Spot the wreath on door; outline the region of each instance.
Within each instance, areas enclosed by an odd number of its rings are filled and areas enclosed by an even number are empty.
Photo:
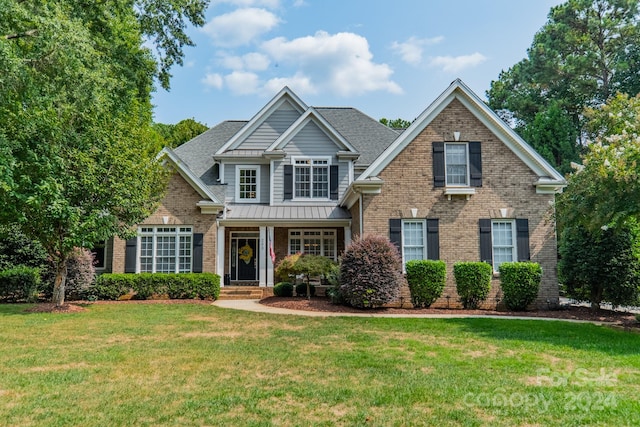
[[[242,260],[247,264],[249,264],[250,263],[253,256],[253,250],[247,243],[246,245],[240,248],[239,251],[240,254],[239,257]]]

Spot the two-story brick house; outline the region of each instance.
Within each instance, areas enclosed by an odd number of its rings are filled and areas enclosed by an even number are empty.
[[[214,272],[225,278],[223,285],[251,285],[268,289],[274,285],[274,263],[289,253],[306,252],[336,259],[354,237],[370,234],[386,235],[398,246],[404,262],[411,259],[443,259],[448,265],[447,289],[437,305],[457,305],[452,269],[454,261],[488,261],[496,270],[500,263],[513,260],[531,260],[541,263],[544,273],[538,304],[557,303],[556,242],[553,215],[554,194],[566,184],[562,176],[499,118],[460,79],[455,81],[404,131],[392,130],[353,108],[312,108],[286,87],[248,121],[225,121],[174,150],[164,149],[163,156],[174,171],[166,196],[155,213],[138,226],[138,237],[125,242],[114,238],[108,255],[112,272]],[[488,305],[495,305],[499,282],[496,278]]]

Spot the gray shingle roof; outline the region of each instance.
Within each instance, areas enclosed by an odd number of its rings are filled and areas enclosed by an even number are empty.
[[[336,206],[276,206],[249,204],[231,204],[225,218],[228,220],[252,220],[256,219],[267,220],[289,221],[293,222],[297,221],[318,220],[347,220],[351,218],[350,214],[346,209]]]
[[[343,108],[329,107],[314,107],[340,134],[360,152],[360,156],[356,162],[356,165],[368,165],[376,158],[399,136],[400,132],[391,129],[365,114],[354,108],[348,107]]]

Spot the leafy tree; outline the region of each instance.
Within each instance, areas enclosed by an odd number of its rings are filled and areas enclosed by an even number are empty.
[[[590,301],[595,309],[605,300],[615,305],[634,303],[638,293],[638,246],[640,242],[637,219],[640,214],[640,96],[632,97],[620,94],[599,108],[587,110],[586,115],[590,120],[587,128],[594,143],[590,144],[581,168],[569,177],[567,189],[557,198],[557,217],[560,230],[561,276],[569,295],[575,298]]]
[[[190,140],[208,129],[206,125],[196,121],[192,118],[181,120],[181,121],[174,125],[170,124],[154,123],[153,128],[164,140],[165,145],[174,148]]]
[[[323,276],[327,275],[332,269],[335,264],[332,260],[323,256],[307,254],[302,254],[295,264],[295,270],[297,274],[303,275],[306,285],[306,294],[309,300],[311,296],[310,281],[311,277]]]
[[[408,128],[411,124],[411,122],[403,119],[402,118],[398,118],[393,120],[390,120],[386,118],[382,118],[378,121],[382,124],[390,128],[395,129],[404,129]]]
[[[167,89],[170,65],[182,62],[182,46],[191,44],[184,32],[187,19],[196,26],[203,23],[204,0],[116,0],[108,2],[82,2],[67,0],[35,2],[0,0],[0,49],[0,207],[0,221],[17,224],[27,237],[40,242],[56,266],[53,301],[63,305],[68,260],[75,247],[88,247],[115,234],[125,236],[131,232],[130,227],[151,214],[163,192],[167,175],[154,159],[161,146],[151,127],[151,93],[155,77]],[[143,44],[149,38],[156,48],[157,61]]]
[[[590,120],[588,128],[594,143],[589,145],[581,169],[569,177],[567,189],[557,198],[557,217],[560,228],[566,225],[582,225],[592,234],[603,227],[614,227],[618,224],[622,225],[640,214],[640,96],[632,97],[620,94],[598,109],[588,109],[586,114]]]
[[[573,150],[568,150],[569,156],[554,158],[556,166],[563,168],[566,164],[565,159],[572,161],[582,141],[585,121],[583,114],[585,107],[593,107],[601,104],[618,91],[635,95],[640,89],[640,76],[637,72],[640,61],[640,14],[637,0],[570,0],[565,3],[552,8],[548,16],[548,21],[535,36],[526,58],[500,74],[499,79],[493,82],[487,94],[491,108],[497,111],[521,133],[527,127],[533,126],[528,135],[541,127],[534,124],[538,115],[557,116],[551,109],[556,107],[572,122],[575,132],[546,135],[542,134],[537,144],[551,145],[550,152],[554,152],[554,140],[545,138],[563,136],[572,137],[577,135],[577,140],[571,141],[575,146]],[[562,145],[570,142],[561,137]],[[559,151],[564,153],[568,146]]]
[[[567,296],[578,300],[590,302],[594,310],[598,309],[603,301],[607,301],[615,305],[635,305],[638,301],[640,278],[640,237],[638,225],[633,221],[622,226],[591,231],[580,225],[566,227],[561,236],[559,272]]]

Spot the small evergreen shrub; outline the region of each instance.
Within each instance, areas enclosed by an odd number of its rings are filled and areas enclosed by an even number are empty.
[[[340,293],[348,304],[354,307],[363,308],[378,307],[398,299],[400,294],[400,287],[403,279],[402,274],[402,263],[397,249],[386,237],[378,236],[369,236],[354,241],[345,249],[340,269]]]
[[[310,296],[315,296],[315,285],[311,284],[304,283],[300,283],[295,286],[295,291],[297,296],[307,296],[307,286],[309,286],[309,290]]]
[[[538,263],[526,262],[509,262],[502,263],[499,267],[501,287],[503,295],[503,300],[506,306],[509,310],[522,311],[526,310],[527,306],[533,302],[537,297],[542,276],[542,269]]]
[[[405,266],[407,279],[411,295],[411,299],[413,306],[417,308],[424,307],[429,307],[442,295],[446,282],[446,265],[444,261],[428,260],[412,260],[407,262]]]
[[[137,275],[133,274],[124,274],[106,273],[98,276],[95,283],[90,292],[89,299],[108,300],[117,300],[121,297],[127,294],[134,289]]]
[[[454,274],[457,292],[465,309],[477,309],[482,302],[488,297],[491,285],[492,267],[490,264],[483,262],[459,262],[454,264]]]
[[[41,279],[40,278],[40,272],[38,268],[22,266],[18,266],[0,272],[0,300],[7,302],[33,302],[37,301],[39,296]]]
[[[292,297],[293,295],[293,285],[289,282],[278,282],[274,287],[273,291],[275,296],[280,297]]]

